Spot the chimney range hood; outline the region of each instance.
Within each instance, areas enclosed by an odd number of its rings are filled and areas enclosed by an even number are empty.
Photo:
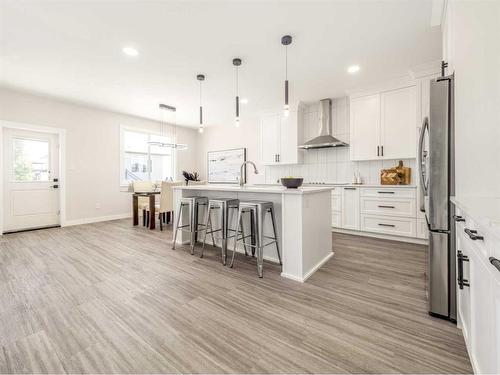
[[[349,146],[346,143],[339,140],[331,135],[332,131],[332,103],[331,99],[324,99],[320,101],[319,112],[319,118],[320,132],[319,136],[312,139],[302,145],[299,146],[300,149],[314,149],[325,148],[338,147]]]

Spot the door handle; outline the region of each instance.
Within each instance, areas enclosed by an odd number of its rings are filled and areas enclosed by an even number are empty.
[[[280,154],[278,154],[277,157],[278,162],[280,162]]]
[[[381,156],[384,156],[384,147],[385,146],[381,145]]]
[[[379,208],[389,208],[393,209],[396,207],[394,206],[382,205],[378,205]]]
[[[380,156],[380,146],[377,146],[377,156]]]
[[[427,188],[425,185],[425,178],[424,176],[425,172],[423,164],[423,151],[424,153],[423,147],[425,132],[428,129],[429,123],[428,117],[425,117],[424,120],[422,128],[420,134],[418,148],[418,163],[420,170],[420,175],[419,177],[421,190],[424,195],[427,194]],[[421,204],[423,205],[423,197],[421,197]],[[422,210],[423,207],[421,207],[421,212]]]
[[[475,241],[476,240],[484,240],[484,237],[479,235],[477,235],[477,230],[473,230],[466,228],[465,227],[464,231],[469,237],[470,239]]]
[[[58,186],[60,185],[56,184],[52,186],[52,188],[57,189],[60,187]]]
[[[500,271],[500,260],[497,259],[493,257],[490,257],[489,260],[492,265],[499,271]]]
[[[387,227],[394,227],[396,226],[392,224],[388,224],[380,223],[377,225]]]
[[[465,222],[465,220],[462,216],[456,215],[454,215],[453,218],[454,218],[456,222]]]
[[[395,192],[393,191],[378,191],[379,194],[395,194]]]
[[[469,260],[468,256],[463,255],[462,251],[458,250],[457,253],[458,267],[458,274],[457,281],[460,289],[463,289],[464,286],[470,287],[469,281],[463,278],[463,262],[466,261],[468,262]]]

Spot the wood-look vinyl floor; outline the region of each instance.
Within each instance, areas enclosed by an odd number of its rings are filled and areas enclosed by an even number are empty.
[[[170,250],[171,228],[162,232],[131,226],[130,219],[0,236],[0,373],[360,373],[472,373],[461,332],[453,324],[427,316],[424,283],[426,248],[422,246],[339,234],[333,234],[334,257],[304,284],[282,279],[277,265],[265,263],[263,279],[257,279],[254,259],[239,255],[233,270],[221,265],[218,251],[209,248],[203,259],[190,255],[186,249]]]

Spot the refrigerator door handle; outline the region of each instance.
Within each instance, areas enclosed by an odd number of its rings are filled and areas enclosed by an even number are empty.
[[[425,168],[423,164],[424,145],[425,133],[428,129],[429,123],[428,117],[425,117],[423,123],[422,128],[420,134],[418,146],[418,163],[420,170],[419,176],[420,188],[420,210],[425,213],[425,196],[427,193],[427,189],[425,179]]]

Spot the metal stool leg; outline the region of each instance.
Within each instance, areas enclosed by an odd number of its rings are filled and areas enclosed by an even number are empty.
[[[210,222],[210,232],[212,236],[212,242],[214,243],[211,220],[210,215],[211,217],[211,204],[209,203],[207,207],[207,211],[204,226],[204,237],[201,251],[200,258],[203,258],[204,251],[208,229],[209,224]]]
[[[194,247],[196,239],[196,234],[195,230],[197,217],[196,218],[197,205],[195,204],[191,204],[190,207],[190,229],[190,252],[192,256],[194,253]]]
[[[182,203],[179,203],[177,214],[176,223],[174,231],[174,236],[172,246],[172,250],[176,250],[175,249],[177,234],[179,229],[179,225],[180,221],[181,213],[183,207]]]
[[[257,251],[257,269],[259,278],[263,278],[263,256],[264,234],[264,214],[261,212],[256,212],[260,210],[255,210],[254,215],[256,224],[257,242],[256,246],[257,246],[256,253]]]
[[[281,259],[278,241],[278,239],[276,227],[275,217],[273,208],[271,208],[270,211],[273,229],[275,242],[279,264],[282,265],[282,261]]]
[[[242,229],[242,210],[238,208],[238,212],[236,224],[236,235],[234,243],[231,261],[229,267],[231,268],[233,267],[235,254],[238,240],[238,230],[240,227],[240,225]]]

